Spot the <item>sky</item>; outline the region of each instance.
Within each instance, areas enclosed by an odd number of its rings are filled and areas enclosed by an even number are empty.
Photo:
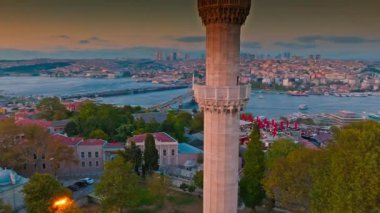
[[[204,38],[205,30],[198,15],[196,0],[0,0],[0,59],[24,59],[45,57],[58,58],[113,58],[118,57],[147,58],[152,57],[155,50],[170,51],[176,50],[193,54],[204,52]],[[380,59],[380,3],[375,0],[254,0],[248,19],[242,27],[242,37],[241,50],[246,53],[275,55],[287,51],[297,55],[321,54],[323,57],[349,59]]]

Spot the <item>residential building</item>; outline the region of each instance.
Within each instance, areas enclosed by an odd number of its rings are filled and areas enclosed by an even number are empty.
[[[162,132],[157,132],[152,134],[155,140],[156,149],[158,150],[159,156],[159,163],[160,167],[163,167],[171,165],[177,165],[178,163],[178,142],[172,137],[166,133]],[[135,142],[138,147],[143,151],[145,150],[145,138],[147,134],[139,134],[141,135],[136,135],[128,139],[128,144],[132,142],[132,141]]]

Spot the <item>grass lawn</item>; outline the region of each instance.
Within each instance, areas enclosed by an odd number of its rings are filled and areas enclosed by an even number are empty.
[[[202,212],[202,199],[188,194],[168,189],[165,200],[162,203],[158,202],[158,204],[139,208],[129,209],[124,212],[131,213],[195,213]],[[84,212],[97,213],[101,213],[101,207],[95,204],[91,204],[80,209]],[[151,197],[148,196],[148,201],[152,203]]]

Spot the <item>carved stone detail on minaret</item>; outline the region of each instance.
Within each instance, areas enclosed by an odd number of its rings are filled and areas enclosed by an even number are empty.
[[[242,85],[226,87],[215,87],[203,85],[194,85],[193,87],[195,99],[198,104],[202,110],[210,112],[225,113],[236,113],[242,111],[244,107],[248,101],[250,94],[250,85]]]
[[[234,101],[224,101],[206,100],[196,99],[197,102],[202,111],[217,113],[237,113],[243,111],[245,106],[247,102],[246,100]]]
[[[198,0],[198,7],[199,15],[202,19],[203,24],[206,25],[213,23],[234,24],[243,25],[248,15],[250,10],[251,0]]]

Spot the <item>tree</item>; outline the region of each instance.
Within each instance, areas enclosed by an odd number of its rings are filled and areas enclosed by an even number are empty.
[[[201,171],[197,171],[195,175],[194,175],[192,180],[193,180],[195,186],[197,186],[199,188],[203,189],[203,178],[204,174],[202,169]]]
[[[320,169],[313,172],[313,184],[311,196],[311,201],[312,211],[319,212],[323,211],[328,212],[380,212],[380,205],[379,201],[380,197],[380,178],[380,124],[373,121],[354,123],[335,130],[334,139],[328,146],[322,162],[324,166]]]
[[[101,203],[104,210],[111,212],[115,209],[119,209],[120,212],[122,212],[124,208],[135,207],[140,203],[139,190],[139,185],[138,176],[133,172],[131,163],[125,161],[121,156],[117,156],[114,160],[110,161],[105,164],[105,171],[101,177],[100,182],[96,185],[95,192],[101,199]]]
[[[0,166],[13,168],[19,170],[26,165],[31,165],[35,168],[34,171],[41,172],[49,171],[48,169],[55,173],[60,164],[70,164],[77,163],[77,160],[74,151],[71,147],[65,145],[51,137],[47,130],[35,125],[19,126],[15,125],[13,120],[9,120],[0,122],[0,149],[1,153],[0,158]],[[49,169],[48,165],[49,163],[51,166]]]
[[[56,179],[49,175],[45,174],[34,174],[30,179],[30,180],[24,187],[23,191],[25,194],[24,201],[25,199],[26,208],[28,212],[53,212],[52,206],[54,201],[62,197],[66,197],[71,199],[71,192],[66,188],[61,185]]]
[[[0,121],[0,167],[5,167],[17,169],[21,168],[23,166],[19,163],[25,161],[25,158],[21,154],[21,150],[18,148],[20,144],[23,133],[23,129],[19,126],[17,126],[11,118],[6,120]]]
[[[272,166],[268,172],[267,176],[263,181],[267,195],[271,198],[275,199],[277,204],[282,207],[295,212],[308,212],[310,209],[310,202],[309,195],[311,191],[313,181],[312,171],[319,166],[317,151],[300,148],[292,151],[285,157],[276,159],[272,164]]]
[[[150,173],[155,170],[158,170],[159,166],[159,161],[158,163],[159,157],[158,150],[156,149],[155,140],[152,134],[146,134],[144,143],[145,147],[144,152],[144,166],[147,172]]]
[[[265,195],[265,193],[261,182],[264,176],[265,166],[265,162],[264,153],[262,149],[262,144],[260,140],[260,130],[259,126],[255,122],[252,132],[250,136],[250,140],[247,146],[247,149],[244,155],[245,164],[243,170],[243,174],[240,181],[239,185],[240,189],[239,193],[241,198],[245,205],[254,210],[256,205],[260,204]]]
[[[126,141],[128,137],[134,136],[133,135],[133,133],[135,129],[133,125],[131,124],[123,124],[116,129],[117,135],[116,133],[115,139],[118,141]]]
[[[25,141],[19,144],[18,146],[21,153],[20,155],[24,157],[25,161],[18,163],[25,164],[34,165],[35,171],[40,172],[46,172],[45,168],[48,161],[51,165],[52,172],[56,173],[56,169],[57,170],[61,164],[69,165],[79,163],[74,153],[74,149],[58,141],[51,137],[47,130],[35,125],[29,125],[23,127],[23,131],[25,136]]]
[[[71,121],[67,123],[64,129],[65,133],[67,133],[69,137],[75,136],[79,134],[78,127],[78,126],[75,121]]]
[[[301,148],[301,146],[295,143],[289,139],[277,139],[279,140],[275,140],[273,144],[267,154],[266,159],[266,166],[269,170],[272,166],[273,162],[279,158],[285,158],[288,154],[294,150]]]
[[[0,212],[3,213],[12,213],[12,207],[9,205],[5,203],[4,203],[2,199],[0,199]]]
[[[191,122],[190,127],[192,133],[196,133],[202,131],[203,131],[204,127],[203,128],[204,122],[203,123],[204,119],[204,115],[203,112],[198,112],[200,113],[197,113],[194,117]]]
[[[100,129],[96,129],[94,130],[89,134],[89,138],[96,139],[101,139],[106,140],[108,139],[108,135],[102,130]]]
[[[37,108],[40,112],[38,117],[49,120],[60,120],[64,119],[68,117],[68,111],[65,107],[60,101],[58,97],[48,97],[50,98],[45,98],[40,101],[37,106]]]
[[[135,142],[131,141],[130,146],[125,149],[125,151],[120,153],[121,156],[127,161],[131,163],[133,167],[136,174],[139,175],[140,175],[140,173],[139,169],[141,168],[142,164],[142,152],[140,148],[136,146]]]
[[[380,123],[370,122],[364,122],[354,123],[335,130],[334,135],[334,140],[324,149],[316,151],[303,148],[296,148],[291,151],[284,157],[279,157],[274,159],[264,181],[265,188],[268,195],[276,200],[278,205],[293,211],[314,212],[376,212],[380,211],[379,199],[380,197],[380,181],[378,177],[380,173]]]
[[[168,181],[166,177],[162,174],[161,175],[155,174],[157,175],[153,175],[149,178],[148,179],[148,184],[147,186],[149,190],[151,196],[153,196],[155,201],[162,204],[163,203],[165,199],[168,186]]]

